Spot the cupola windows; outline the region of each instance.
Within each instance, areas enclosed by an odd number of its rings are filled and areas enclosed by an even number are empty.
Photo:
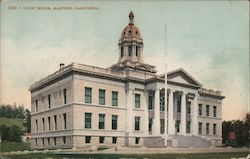
[[[132,45],[128,46],[128,55],[131,56],[132,56]]]
[[[121,57],[125,56],[124,55],[124,49],[122,45],[121,50]]]
[[[136,56],[139,57],[139,55],[140,47],[138,46],[136,46]]]

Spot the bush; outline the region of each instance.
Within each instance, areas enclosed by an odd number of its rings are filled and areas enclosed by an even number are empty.
[[[1,125],[0,128],[0,132],[2,142],[3,141],[7,141],[20,142],[22,141],[22,137],[23,133],[20,127],[19,127],[15,125],[11,126]]]

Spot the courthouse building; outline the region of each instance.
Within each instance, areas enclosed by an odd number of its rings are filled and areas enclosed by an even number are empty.
[[[103,68],[76,63],[65,66],[61,63],[58,71],[35,83],[30,86],[31,96],[31,131],[32,135],[31,144],[33,149],[68,148],[82,148],[94,145],[144,146],[149,147],[200,147],[217,146],[221,145],[222,139],[222,101],[223,97],[220,91],[216,91],[205,89],[201,84],[182,68],[167,73],[167,89],[165,92],[165,74],[158,75],[154,65],[144,63],[143,56],[143,40],[140,31],[134,24],[134,15],[130,11],[129,18],[129,23],[122,31],[119,41],[119,61],[108,68]]]

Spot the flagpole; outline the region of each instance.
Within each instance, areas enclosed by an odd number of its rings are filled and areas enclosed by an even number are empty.
[[[169,123],[167,115],[168,115],[168,110],[167,112],[168,105],[167,98],[168,94],[167,87],[168,89],[167,84],[167,24],[165,24],[165,28],[164,29],[165,33],[164,36],[165,34],[164,39],[164,58],[165,74],[165,93],[164,91],[165,95],[164,97],[165,103],[165,146],[167,146],[167,135],[169,131],[168,129],[168,125]]]

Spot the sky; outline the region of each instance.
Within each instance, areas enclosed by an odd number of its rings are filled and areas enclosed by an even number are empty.
[[[134,23],[140,30],[144,43],[144,62],[156,66],[159,75],[164,73],[164,62],[166,62],[169,71],[181,68],[185,70],[208,89],[221,90],[222,94],[226,97],[223,101],[223,111],[222,115],[224,120],[243,119],[244,115],[249,109],[249,1],[148,1],[90,1],[34,1],[27,1],[3,0],[1,4],[1,85],[0,103],[5,104],[11,104],[15,103],[30,108],[30,97],[29,86],[35,82],[58,70],[60,63],[70,64],[74,62],[97,66],[106,68],[117,62],[119,54],[118,43],[122,30],[129,23],[128,14],[132,10],[135,16]],[[165,33],[163,29],[167,23],[167,47],[164,46]],[[95,7],[95,9],[78,10],[74,7]],[[72,7],[72,10],[64,9],[53,10],[53,7]],[[39,10],[38,7],[50,7],[52,10]],[[167,52],[167,57],[164,61],[164,52]]]

